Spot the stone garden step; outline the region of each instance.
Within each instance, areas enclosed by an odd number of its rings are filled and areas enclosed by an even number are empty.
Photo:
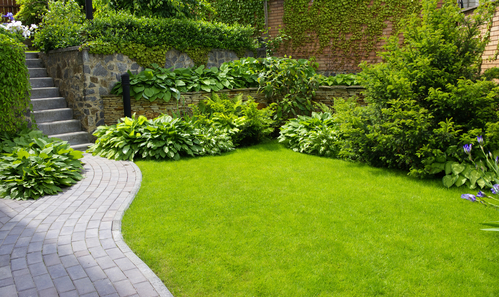
[[[75,149],[73,150],[85,151],[92,145],[94,144],[92,143],[82,143],[84,144],[79,144],[71,145],[71,148]]]
[[[39,77],[46,77],[48,76],[47,72],[45,68],[28,68],[29,73],[30,77],[30,78]]]
[[[67,103],[64,97],[54,97],[50,98],[46,98],[32,99],[31,102],[33,106],[33,111],[37,111],[50,109],[65,108],[67,107]]]
[[[44,134],[49,135],[53,135],[73,132],[77,132],[81,131],[81,126],[80,121],[75,119],[74,119],[69,120],[57,121],[52,122],[40,123],[37,124],[38,129],[42,131]]]
[[[33,88],[31,91],[31,99],[41,98],[54,97],[59,97],[59,89],[56,87],[44,87],[42,88]]]
[[[52,78],[50,77],[37,77],[35,78],[30,78],[30,83],[32,88],[50,87],[54,87],[54,83]]]
[[[60,139],[64,141],[68,141],[73,148],[73,145],[85,144],[90,142],[89,139],[89,133],[88,133],[84,131],[79,131],[77,132],[66,133],[53,135],[49,136],[52,138],[56,138]]]
[[[43,110],[37,111],[33,111],[32,113],[34,116],[37,124],[51,122],[66,120],[71,120],[73,115],[73,112],[71,108],[60,108],[58,109]]]
[[[26,59],[26,62],[25,62],[28,68],[42,68],[44,67],[41,59]]]
[[[26,59],[38,59],[39,56],[38,53],[25,53]]]

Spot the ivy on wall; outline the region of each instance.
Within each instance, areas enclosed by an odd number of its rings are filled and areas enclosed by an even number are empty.
[[[346,65],[357,65],[374,50],[375,46],[383,35],[383,31],[390,21],[393,26],[392,34],[397,32],[401,19],[414,12],[419,11],[421,1],[407,0],[285,0],[284,5],[284,12],[283,21],[285,25],[284,32],[292,38],[286,45],[308,56],[323,54],[325,48],[331,48],[330,64],[335,64],[335,68],[340,68]]]
[[[264,30],[265,25],[264,10],[264,0],[210,0],[210,3],[216,12],[212,17],[213,20],[229,24],[233,24],[237,23],[241,25],[249,25],[256,29],[254,33],[258,33],[260,30]]]

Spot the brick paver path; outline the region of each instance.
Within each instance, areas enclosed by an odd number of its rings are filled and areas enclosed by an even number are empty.
[[[81,181],[57,195],[44,197],[35,201],[14,201],[0,198],[0,297],[15,296],[172,296],[166,287],[156,276],[128,247],[123,241],[121,233],[121,218],[140,187],[141,172],[133,162],[113,161],[85,154],[84,158],[85,178]]]

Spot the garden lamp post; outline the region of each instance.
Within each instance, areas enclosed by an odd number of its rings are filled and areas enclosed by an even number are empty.
[[[91,20],[93,19],[92,2],[92,0],[85,0],[85,7],[86,15],[86,19]]]

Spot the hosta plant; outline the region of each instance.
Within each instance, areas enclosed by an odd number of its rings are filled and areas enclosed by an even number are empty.
[[[42,196],[55,194],[61,191],[61,187],[71,186],[84,177],[81,175],[82,167],[82,163],[78,160],[82,158],[82,152],[73,150],[68,143],[55,139],[49,138],[40,131],[34,130],[29,131],[25,130],[17,134],[13,135],[4,134],[1,138],[2,141],[0,147],[1,154],[0,159],[0,196],[10,199],[22,200],[31,199],[37,199]]]
[[[333,115],[329,112],[323,112],[319,113],[313,112],[311,116],[298,116],[297,118],[291,119],[284,125],[281,128],[280,135],[278,138],[279,141],[291,149],[297,152],[323,156],[332,157],[336,157],[341,147],[341,136]]]
[[[94,155],[98,155],[109,159],[120,160],[133,160],[138,157],[144,158],[167,159],[179,160],[183,156],[212,155],[231,150],[233,147],[230,136],[216,130],[202,127],[196,127],[194,122],[172,117],[168,115],[164,115],[148,121],[144,116],[135,117],[135,115],[130,118],[123,118],[121,122],[115,125],[109,126],[99,126],[93,135],[98,137],[94,145],[90,147],[88,151]]]

